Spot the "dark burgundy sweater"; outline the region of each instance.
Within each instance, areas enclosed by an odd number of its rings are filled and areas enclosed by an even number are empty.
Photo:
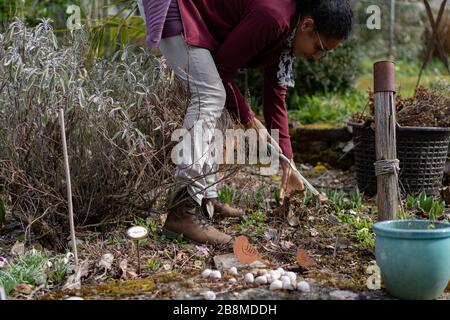
[[[263,97],[263,110],[267,129],[280,129],[280,146],[287,157],[292,158],[292,150],[288,125],[287,111],[285,101],[287,90],[286,86],[279,85],[277,76],[281,52],[296,23],[295,13],[296,9],[295,0],[178,0],[183,26],[185,39],[188,44],[210,49],[212,53],[227,92],[227,99],[226,106],[230,113],[244,125],[253,119],[254,115],[247,101],[239,89],[235,81],[235,74],[239,68],[261,68],[264,74]]]

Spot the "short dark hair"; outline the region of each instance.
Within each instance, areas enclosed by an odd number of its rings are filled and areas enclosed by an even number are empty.
[[[349,1],[347,0],[296,0],[297,11],[297,15],[302,18],[308,17],[308,16],[314,19],[317,31],[327,37],[341,40],[345,40],[350,36],[353,26],[353,10]]]

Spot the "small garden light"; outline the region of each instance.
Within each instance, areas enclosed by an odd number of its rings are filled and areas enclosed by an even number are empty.
[[[139,226],[133,226],[127,230],[127,235],[130,239],[134,240],[136,244],[137,258],[137,273],[140,274],[140,255],[139,240],[141,240],[147,237],[148,235],[148,231],[145,227]]]

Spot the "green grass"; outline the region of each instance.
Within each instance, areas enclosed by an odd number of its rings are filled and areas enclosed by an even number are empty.
[[[324,189],[323,192],[328,198],[334,209],[338,215],[341,211],[348,210],[354,210],[359,211],[362,207],[363,203],[363,194],[357,189],[351,192],[347,196],[342,190]]]
[[[150,237],[157,239],[159,230],[163,227],[161,222],[157,220],[152,218],[148,218],[144,219],[140,217],[134,217],[132,225],[137,226],[141,226],[146,228],[149,232]]]
[[[421,61],[395,60],[396,70],[396,74],[398,78],[407,77],[417,77],[420,71],[421,67]],[[431,61],[423,71],[423,75],[428,76],[441,76],[446,74],[445,68],[443,64],[439,60],[435,59]],[[362,60],[363,74],[368,74],[372,75],[373,71],[373,64],[376,62],[385,59],[375,59],[367,58]]]
[[[146,264],[146,266],[145,268],[150,271],[154,271],[154,272],[159,270],[160,269],[162,265],[160,260],[155,258],[153,259],[149,259]]]
[[[339,213],[346,208],[345,194],[343,191],[339,190],[326,189],[324,192],[327,197],[331,203],[336,213]]]
[[[218,192],[219,201],[225,204],[227,204],[231,205],[233,201],[234,193],[232,189],[226,185],[219,189]]]
[[[52,282],[57,283],[61,282],[65,279],[68,269],[68,267],[66,263],[61,259],[54,259],[52,263],[52,272],[49,273],[49,278]]]
[[[399,85],[398,93],[406,97],[413,96],[421,66],[420,61],[396,60],[396,81]],[[442,63],[438,60],[434,59],[428,65],[424,71],[422,76],[421,85],[428,87],[434,85],[432,84],[440,80],[450,80],[450,76]],[[357,90],[364,94],[368,88],[373,88],[373,63],[380,59],[364,59],[362,63],[363,65],[363,75],[358,80],[356,86]]]
[[[407,209],[418,210],[422,212],[427,215],[430,220],[435,220],[440,218],[443,216],[445,208],[445,202],[430,196],[427,196],[425,192],[422,192],[416,197],[407,194],[406,203]]]
[[[239,226],[240,231],[243,232],[247,232],[251,231],[255,232],[257,235],[263,235],[266,230],[266,218],[264,213],[260,211],[257,211],[252,213],[246,217],[242,220]]]
[[[64,256],[56,256],[52,258],[48,252],[36,251],[31,251],[19,256],[7,266],[5,270],[0,271],[0,283],[4,288],[7,295],[13,293],[15,287],[19,284],[27,284],[35,286],[44,284],[45,286],[50,282],[61,282],[66,276],[68,266],[63,259]]]
[[[319,94],[312,96],[299,97],[295,104],[290,107],[289,114],[289,118],[292,120],[296,120],[303,124],[327,123],[342,126],[352,114],[363,111],[367,105],[368,99],[367,94],[353,90],[352,92],[342,93]]]
[[[256,190],[254,194],[255,204],[256,202],[256,207],[263,210],[266,209],[265,195],[266,187],[264,186],[259,186]]]
[[[356,191],[354,191],[350,192],[350,203],[351,209],[357,210],[357,211],[361,210],[361,209],[363,205],[363,194],[358,190],[360,189],[356,189]]]
[[[305,189],[305,192],[302,198],[302,202],[305,206],[309,206],[310,204],[313,200],[315,196],[314,195],[309,189]]]
[[[281,191],[280,187],[275,187],[273,193],[274,198],[277,204],[277,206],[280,206],[281,204]]]
[[[362,249],[370,249],[374,247],[375,241],[375,236],[372,230],[373,221],[368,217],[363,217],[357,214],[362,209],[363,203],[363,195],[358,189],[347,194],[341,190],[324,189],[323,191],[328,198],[333,208],[337,215],[339,221],[342,223],[348,224],[351,229],[354,236]]]
[[[122,244],[126,242],[126,239],[121,235],[115,235],[111,237],[110,237],[106,240],[106,244],[109,245],[111,245]]]
[[[372,249],[375,245],[375,235],[372,230],[373,223],[371,219],[342,212],[338,214],[338,218],[341,223],[345,223],[349,225],[353,229],[354,235],[356,239],[359,243],[360,249]]]

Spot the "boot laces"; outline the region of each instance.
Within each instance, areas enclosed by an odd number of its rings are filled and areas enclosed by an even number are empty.
[[[207,217],[204,214],[200,207],[199,206],[196,216],[197,218],[202,227],[206,228],[210,226],[211,224]]]

